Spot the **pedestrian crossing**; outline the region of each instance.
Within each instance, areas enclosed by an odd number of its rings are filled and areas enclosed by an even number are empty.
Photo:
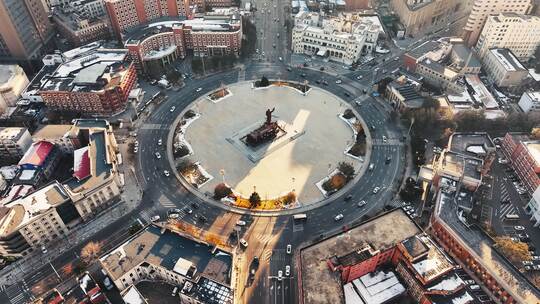
[[[518,210],[514,205],[510,204],[506,204],[501,206],[497,213],[497,216],[502,220],[504,220],[506,215],[509,214],[518,214]]]
[[[266,262],[270,261],[270,260],[272,256],[273,251],[270,249],[265,249],[262,254],[261,256],[261,260],[264,261],[268,261]]]
[[[27,303],[28,299],[22,287],[17,283],[9,286],[5,289],[5,292],[8,297],[11,304],[18,304]]]
[[[155,130],[165,128],[167,128],[167,126],[162,124],[156,124],[146,123],[139,129],[148,130]]]
[[[293,222],[293,233],[295,232],[299,232],[304,230],[304,225],[303,223],[299,223]]]
[[[510,196],[506,187],[506,184],[502,183],[502,187],[500,195],[500,199],[501,201],[505,201],[510,200]]]
[[[175,208],[177,207],[176,204],[175,204],[166,197],[164,196],[163,196],[159,198],[159,202],[163,207],[168,208]]]

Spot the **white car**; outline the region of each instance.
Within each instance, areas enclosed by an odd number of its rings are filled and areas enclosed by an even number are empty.
[[[104,281],[103,279],[103,284],[104,284],[107,290],[111,290],[113,287],[113,286],[109,278],[110,277],[105,277]]]
[[[289,243],[286,248],[286,250],[287,254],[291,254],[292,250],[292,247]]]
[[[170,108],[170,112],[174,112],[175,110],[175,106],[173,106]]]
[[[337,84],[341,84],[342,82],[343,81],[339,79],[334,82]]]
[[[339,221],[342,220],[344,216],[342,215],[344,214],[339,214],[337,215],[336,215],[334,219],[335,221]]]
[[[524,231],[525,229],[525,227],[521,226],[514,226],[514,230],[519,231]]]
[[[245,226],[246,224],[246,222],[241,220],[240,220],[235,223],[239,226]]]
[[[281,57],[277,58],[280,60],[278,61],[283,61],[283,58]]]
[[[358,80],[360,80],[364,77],[362,75],[358,75],[356,78]]]
[[[247,248],[248,246],[248,242],[244,239],[243,238],[240,240],[240,244],[244,247]]]
[[[160,146],[162,145],[162,139],[159,139],[157,143],[159,147]]]
[[[202,88],[200,87],[196,89],[196,92],[198,92],[202,91]]]
[[[286,265],[285,270],[285,274],[286,276],[290,276],[290,265]]]
[[[394,60],[394,61],[398,61],[399,59],[399,57],[395,57]]]
[[[137,153],[138,152],[138,148],[136,145],[133,150],[134,153]]]
[[[176,219],[179,218],[179,214],[177,213],[172,213],[168,215],[168,218],[172,219]]]
[[[161,157],[160,153],[158,152],[156,152],[155,155],[157,159],[160,159]]]
[[[377,194],[379,192],[380,188],[381,187],[375,187],[372,192],[373,194]]]
[[[284,271],[280,270],[278,272],[277,280],[280,281],[282,280],[283,276],[283,272]]]
[[[169,177],[170,176],[170,172],[168,170],[164,170],[163,172],[166,177]]]
[[[387,137],[383,135],[382,138],[383,142],[386,143],[387,141]]]
[[[357,205],[357,206],[361,208],[362,207],[366,205],[367,204],[365,200],[360,201]]]
[[[155,222],[160,220],[160,216],[158,215],[154,215],[156,216],[152,216],[150,219],[150,221]]]

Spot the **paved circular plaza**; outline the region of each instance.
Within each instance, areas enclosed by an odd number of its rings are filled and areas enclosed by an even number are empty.
[[[251,82],[242,82],[227,87],[230,94],[221,100],[212,101],[206,95],[200,98],[187,107],[199,115],[185,127],[184,138],[194,152],[188,157],[193,161],[199,163],[210,179],[199,187],[198,191],[209,194],[214,192],[215,185],[224,182],[244,198],[248,198],[255,188],[263,200],[274,199],[293,191],[297,194],[299,205],[304,205],[323,200],[325,196],[317,184],[335,170],[340,162],[346,162],[353,165],[357,173],[362,172],[363,159],[349,156],[345,152],[355,141],[353,129],[347,122],[339,117],[347,109],[351,108],[346,102],[331,93],[314,87],[305,95],[298,90],[285,86],[273,86],[253,90]],[[266,118],[265,113],[269,109],[276,109],[272,114],[272,120],[278,123],[282,130],[281,134],[271,142],[254,148],[248,146],[245,142],[246,135],[265,123]],[[355,113],[359,123],[366,127],[361,118]]]

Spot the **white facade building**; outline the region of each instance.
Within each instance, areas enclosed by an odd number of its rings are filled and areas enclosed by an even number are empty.
[[[540,110],[540,91],[536,91],[538,92],[525,92],[521,97],[518,104],[521,109],[526,113],[532,111],[539,112]]]
[[[502,14],[489,16],[481,33],[475,48],[481,59],[485,57],[489,50],[493,48],[506,48],[510,50],[521,60],[528,60],[534,53],[536,48],[540,43],[540,17],[528,15],[521,15],[513,13],[500,13]]]
[[[520,86],[523,82],[523,80],[527,78],[529,74],[528,70],[525,68],[511,51],[507,49],[490,49],[486,54],[483,61],[483,66],[490,80],[500,87],[513,87]]]
[[[305,13],[301,12],[295,19],[295,25],[292,35],[292,49],[294,53],[313,55],[324,57],[334,61],[341,62],[349,65],[359,60],[362,55],[370,54],[375,48],[379,35],[384,32],[376,16],[372,17],[365,17],[352,14],[327,19],[313,13]]]
[[[11,107],[15,106],[17,101],[21,95],[26,86],[28,85],[29,81],[25,73],[21,67],[17,65],[0,65],[0,115],[5,111],[7,107]]]
[[[489,15],[493,15],[501,13],[510,12],[521,14],[525,14],[529,13],[533,6],[532,0],[474,0],[473,6],[464,29],[464,40],[469,46],[475,44],[478,40],[481,31]]]
[[[525,209],[526,213],[530,216],[529,220],[534,223],[532,224],[536,227],[540,226],[540,187],[536,189],[527,205],[526,205]]]
[[[4,159],[19,160],[25,153],[32,144],[32,138],[30,134],[26,128],[12,127],[6,128],[0,128],[0,160]]]

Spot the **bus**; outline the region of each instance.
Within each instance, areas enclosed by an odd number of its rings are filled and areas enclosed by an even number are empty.
[[[307,215],[302,213],[303,214],[297,214],[293,215],[293,219],[296,221],[303,221],[307,220]]]

